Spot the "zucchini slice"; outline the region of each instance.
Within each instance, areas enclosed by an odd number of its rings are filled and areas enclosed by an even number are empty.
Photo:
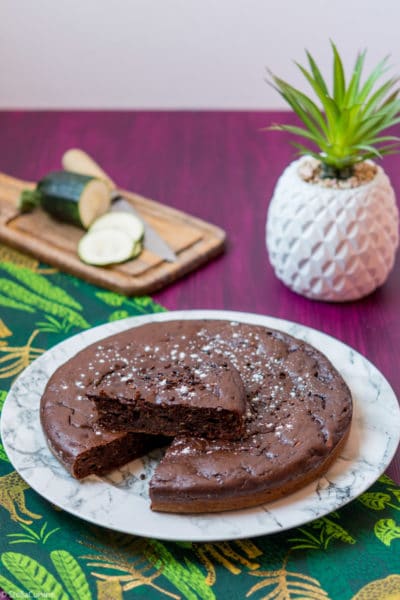
[[[135,241],[139,241],[143,239],[144,233],[144,226],[142,221],[133,214],[126,211],[116,211],[105,214],[94,221],[90,228],[90,231],[95,231],[103,229],[115,229],[126,233]]]
[[[41,206],[43,210],[58,219],[87,229],[97,218],[106,213],[110,206],[111,198],[107,184],[103,180],[93,177],[65,171],[57,171],[49,174],[38,182],[35,191],[24,190],[20,196],[19,205],[20,210],[25,211],[31,210],[36,206]]]
[[[135,257],[141,252],[142,248],[141,242],[133,240],[128,234],[122,231],[108,228],[110,229],[101,229],[87,232],[81,239],[78,245],[78,256],[85,263],[97,266],[104,266],[124,262]]]

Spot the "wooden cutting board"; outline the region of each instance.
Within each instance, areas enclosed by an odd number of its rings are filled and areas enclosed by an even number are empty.
[[[128,199],[148,223],[160,234],[176,253],[178,258],[174,263],[169,263],[145,249],[137,259],[121,264],[108,267],[94,267],[81,262],[77,255],[77,245],[84,231],[74,226],[57,221],[38,208],[30,213],[21,214],[16,207],[21,190],[35,187],[33,183],[22,181],[0,173],[0,241],[16,249],[32,255],[41,261],[96,285],[128,295],[138,295],[151,293],[169,284],[208,261],[223,251],[226,237],[225,232],[218,227],[180,211],[133,193],[121,190],[121,194]]]

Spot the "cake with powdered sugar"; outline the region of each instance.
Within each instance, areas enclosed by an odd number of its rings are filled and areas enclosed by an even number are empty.
[[[112,336],[88,347],[55,372],[49,381],[41,402],[42,425],[51,448],[60,461],[78,478],[89,471],[77,467],[83,461],[94,473],[101,474],[167,441],[168,447],[150,482],[150,495],[153,510],[184,513],[221,511],[253,506],[272,500],[297,489],[324,473],[343,447],[350,429],[352,412],[351,394],[345,382],[327,358],[312,346],[287,334],[257,325],[218,320],[173,320],[144,325]],[[202,392],[211,397],[216,388],[200,389],[203,364],[212,365],[210,383],[226,376],[226,385],[236,377],[242,390],[246,400],[240,436],[232,439],[222,433],[215,437],[194,431],[187,434],[175,433],[172,440],[141,432],[115,432],[100,426],[93,391],[97,397],[103,381],[108,398],[126,395],[126,383],[133,380],[131,367],[138,363],[138,355],[156,358],[155,378],[145,379],[152,371],[152,359],[141,364],[146,367],[129,392],[142,395],[150,381],[154,382],[154,405],[157,394],[168,411],[168,394],[181,387],[180,403],[190,390],[202,404]],[[161,364],[170,365],[165,370],[176,379],[162,376]],[[165,397],[163,391],[165,378],[172,384]],[[122,386],[119,392],[112,392],[112,384]],[[185,360],[189,379],[184,382]],[[193,375],[192,388],[187,384]],[[180,417],[177,409],[174,419]]]

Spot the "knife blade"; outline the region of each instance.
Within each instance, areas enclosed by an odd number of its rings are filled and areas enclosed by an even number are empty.
[[[139,218],[143,224],[144,228],[144,246],[149,250],[166,261],[169,262],[174,262],[178,259],[175,253],[165,241],[151,226],[132,205],[132,204],[116,191],[111,196],[111,206],[110,211],[115,212],[129,212]]]
[[[128,212],[138,217],[142,222],[144,226],[144,247],[163,259],[168,262],[176,262],[177,256],[170,246],[133,206],[132,203],[121,195],[113,181],[93,159],[85,152],[79,149],[70,149],[63,154],[62,163],[64,169],[70,171],[97,177],[105,180],[109,187],[111,198],[111,211]]]

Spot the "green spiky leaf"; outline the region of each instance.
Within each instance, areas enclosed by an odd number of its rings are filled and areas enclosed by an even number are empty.
[[[294,142],[300,154],[308,154],[317,158],[339,176],[341,171],[351,173],[354,165],[369,158],[378,159],[387,154],[398,152],[400,148],[400,138],[396,136],[381,135],[382,132],[400,122],[399,77],[392,77],[381,83],[377,83],[388,70],[388,56],[379,62],[361,84],[366,51],[358,54],[352,71],[347,79],[342,59],[336,45],[331,41],[333,57],[333,81],[331,92],[324,77],[311,53],[306,51],[309,69],[295,62],[315,95],[319,105],[306,94],[270,72],[271,83],[298,116],[304,127],[283,124],[273,125],[270,129],[285,131],[308,140],[312,147]],[[316,145],[317,153],[312,146]]]
[[[336,104],[340,107],[344,106],[344,100],[346,89],[345,77],[343,64],[339,53],[334,43],[330,42],[332,47],[334,56],[333,71],[334,69],[333,75],[334,89],[333,94]]]

